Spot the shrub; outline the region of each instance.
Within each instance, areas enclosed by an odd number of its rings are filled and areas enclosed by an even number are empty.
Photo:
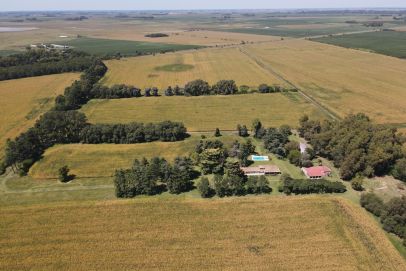
[[[221,137],[221,133],[219,129],[220,128],[216,128],[214,135],[216,137]]]
[[[248,178],[247,185],[247,192],[250,194],[265,194],[270,193],[272,192],[272,188],[269,187],[269,183],[266,177],[264,176],[251,176]]]
[[[358,191],[362,191],[364,190],[363,185],[363,177],[361,176],[360,176],[356,177],[356,178],[352,180],[351,185],[354,190]]]
[[[69,166],[64,166],[58,170],[58,178],[61,182],[65,183],[70,181],[71,179],[71,178],[69,174],[70,170],[68,167]]]
[[[6,171],[6,167],[7,169],[6,164],[6,163],[2,161],[0,163],[0,175],[3,175]]]
[[[383,212],[385,208],[384,202],[375,194],[373,193],[365,193],[361,195],[360,203],[362,207],[363,207],[370,212],[379,217]]]
[[[342,193],[346,192],[346,188],[344,184],[340,182],[333,182],[321,179],[319,180],[298,180],[287,178],[283,181],[280,191],[284,191],[283,192],[288,195],[293,194],[299,195],[297,194],[311,194],[315,193],[319,194],[328,193]]]
[[[406,181],[406,158],[401,159],[397,160],[394,166],[394,168],[392,172],[392,175],[397,179],[398,179],[402,181]]]

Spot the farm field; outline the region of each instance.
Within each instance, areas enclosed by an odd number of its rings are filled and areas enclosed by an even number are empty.
[[[173,160],[178,156],[187,156],[194,151],[197,143],[201,140],[200,136],[192,136],[184,141],[176,142],[157,142],[138,144],[119,145],[111,144],[92,145],[80,144],[59,145],[49,149],[44,153],[44,158],[35,164],[31,169],[30,176],[38,179],[45,178],[57,178],[58,174],[58,169],[67,164],[74,175],[81,178],[86,177],[104,177],[113,176],[115,170],[122,168],[130,168],[135,159],[141,159],[145,157],[149,159],[157,156],[165,158],[169,160]],[[225,136],[218,138],[225,144],[230,145],[239,138],[235,136]]]
[[[306,113],[312,117],[318,119],[324,118],[322,113],[314,106],[309,102],[305,101],[298,93],[288,93],[233,95],[234,96],[169,97],[158,97],[109,100],[92,100],[80,110],[85,113],[91,123],[106,123],[157,122],[168,120],[183,122],[189,131],[214,131],[217,127],[221,130],[236,130],[237,124],[251,126],[253,120],[257,118],[267,127],[277,127],[284,124],[290,125],[294,127],[298,125],[298,121],[301,116]]]
[[[252,197],[217,200],[176,199],[168,200],[146,199],[57,204],[2,208],[0,243],[0,269],[13,270],[35,269],[40,270],[96,270],[101,269],[118,270],[131,269],[154,270],[296,270],[300,269],[337,270],[405,270],[406,264],[375,222],[361,209],[342,199],[319,197]],[[179,250],[183,251],[179,258]]]
[[[206,49],[195,51],[173,53],[162,55],[140,57],[106,61],[109,70],[102,82],[108,85],[119,84],[131,84],[141,88],[150,87],[157,87],[161,89],[171,86],[177,85],[182,86],[188,82],[197,79],[203,79],[210,83],[214,83],[222,79],[235,80],[238,85],[246,85],[256,87],[261,83],[276,84],[284,85],[280,80],[268,72],[262,69],[252,60],[243,54],[236,48],[227,48],[223,49]],[[171,65],[190,65],[188,70],[181,71],[166,71],[160,67],[170,66]]]
[[[343,47],[370,51],[390,56],[402,58],[406,58],[406,32],[396,31],[381,31],[377,32],[354,34],[344,35],[320,38],[314,40],[320,42],[335,45]]]
[[[133,56],[139,54],[148,54],[159,53],[163,51],[176,51],[181,50],[196,49],[201,46],[190,45],[186,45],[158,43],[148,42],[130,41],[122,40],[102,39],[82,37],[82,38],[75,39],[63,42],[62,44],[70,46],[77,50],[100,56],[109,55],[114,55],[118,53],[124,56]]]
[[[261,61],[265,69],[271,69],[294,84],[331,111],[342,117],[351,113],[362,112],[366,113],[375,121],[381,123],[406,123],[406,92],[405,88],[406,68],[406,62],[403,60],[372,53],[349,49],[303,40],[289,40],[284,42],[263,44],[254,46],[246,46],[242,49],[252,57]]]
[[[65,88],[71,84],[74,80],[79,78],[79,74],[70,73],[70,74],[51,75],[31,78],[2,81],[0,83],[0,121],[2,124],[0,127],[0,159],[4,154],[4,147],[8,138],[13,138],[24,132],[33,125],[35,121],[42,113],[46,112],[53,106],[55,97],[63,92]]]

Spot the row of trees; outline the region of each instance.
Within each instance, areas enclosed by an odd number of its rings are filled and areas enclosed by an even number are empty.
[[[81,138],[81,142],[89,144],[100,144],[104,143],[125,144],[130,144],[148,142],[156,141],[171,142],[183,140],[187,137],[187,131],[183,123],[164,121],[164,122],[153,124],[152,123],[146,124],[141,123],[119,124],[101,124],[89,125],[82,130],[80,134]]]
[[[165,96],[193,96],[216,95],[223,95],[246,94],[251,90],[248,86],[241,86],[238,88],[234,80],[221,80],[211,86],[208,82],[199,79],[187,83],[183,89],[176,85],[173,89],[170,85],[165,91]],[[271,93],[287,91],[295,91],[293,90],[284,89],[278,85],[272,86],[265,84],[261,84],[258,88],[258,90],[252,90],[251,92],[267,93]]]
[[[322,179],[318,180],[309,180],[307,179],[303,180],[299,180],[293,179],[289,176],[285,175],[281,177],[282,183],[279,188],[279,192],[282,192],[288,195],[294,194],[298,195],[299,194],[311,194],[318,193],[316,194],[333,193],[342,193],[346,192],[346,186],[341,182],[333,182]]]
[[[392,198],[389,202],[385,203],[374,193],[365,193],[361,195],[361,205],[367,210],[372,213],[376,216],[380,218],[382,224],[384,229],[388,232],[393,233],[397,235],[403,239],[403,245],[406,246],[406,197],[404,196],[400,198]]]
[[[197,177],[197,173],[194,169],[192,159],[185,157],[177,157],[172,165],[171,163],[162,158],[156,157],[149,161],[144,158],[140,161],[136,159],[131,169],[116,171],[114,181],[116,196],[120,198],[131,198],[140,195],[155,195],[167,190],[173,194],[177,194],[191,190],[193,186],[192,180]]]
[[[349,115],[343,120],[338,122],[326,121],[322,122],[310,120],[306,115],[300,119],[299,134],[309,140],[312,145],[316,154],[329,159],[333,161],[335,166],[340,168],[341,177],[346,180],[349,180],[360,174],[367,177],[378,176],[390,173],[395,168],[393,174],[400,178],[405,179],[406,173],[406,161],[402,159],[405,155],[402,149],[404,138],[399,135],[396,129],[383,125],[378,125],[373,123],[365,114]]]
[[[94,61],[94,58],[84,53],[74,51],[70,51],[65,52],[61,51],[51,51],[39,49],[37,50],[30,50],[24,53],[14,55],[6,57],[0,57],[0,81],[5,80],[14,79],[59,73],[84,71],[90,67]]]

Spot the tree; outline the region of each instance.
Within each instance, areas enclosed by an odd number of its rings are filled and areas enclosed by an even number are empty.
[[[165,96],[173,96],[174,94],[174,93],[171,86],[170,86],[166,89],[165,94]]]
[[[221,137],[222,136],[220,132],[220,129],[218,128],[216,128],[214,135],[216,137]]]
[[[264,194],[272,192],[272,190],[269,186],[269,183],[266,177],[264,176],[250,176],[249,178],[248,176],[247,187],[247,192],[251,194]]]
[[[392,174],[395,178],[405,182],[406,180],[406,158],[401,159],[397,160],[395,164],[393,169]]]
[[[252,128],[254,138],[262,138],[264,136],[265,132],[265,131],[262,126],[262,124],[259,119],[256,119],[253,121]]]
[[[238,135],[241,137],[248,137],[249,135],[248,129],[247,129],[246,125],[241,126],[239,123],[237,126]]]
[[[269,86],[266,84],[262,84],[258,87],[258,91],[261,93],[269,93],[270,91],[270,86]]]
[[[204,175],[205,174],[221,174],[223,171],[224,164],[226,160],[227,156],[227,154],[225,150],[221,147],[219,148],[208,148],[203,150],[199,155],[199,164]]]
[[[298,166],[302,165],[301,164],[301,155],[300,151],[296,150],[291,150],[293,151],[290,151],[287,157],[291,164]]]
[[[230,196],[231,194],[227,181],[228,180],[224,180],[223,176],[219,175],[215,175],[214,178],[214,189],[216,193],[217,196],[220,197]]]
[[[214,191],[211,187],[209,181],[207,177],[202,177],[197,185],[197,188],[202,198],[208,198],[212,197],[215,192]]]
[[[159,92],[158,88],[154,87],[152,89],[152,96],[156,96],[155,97],[159,96]]]
[[[213,85],[212,87],[212,91],[214,94],[229,95],[235,94],[238,90],[237,85],[236,87],[235,81],[231,80],[222,80]]]
[[[255,153],[255,146],[253,145],[251,140],[247,140],[247,142],[239,145],[239,150],[237,154],[237,156],[240,162],[240,165],[244,167],[248,166],[250,163],[250,161],[248,159],[251,154]]]
[[[406,196],[402,196],[401,198],[393,198],[386,204],[386,208],[382,215],[381,219],[384,229],[387,231],[395,234],[402,238],[406,238]]]
[[[145,95],[144,93],[145,97],[150,97],[151,95],[151,88],[146,88],[144,91]]]
[[[186,84],[184,89],[185,95],[194,96],[209,95],[210,93],[210,88],[209,84],[205,81],[199,79],[199,80],[192,81]]]
[[[64,166],[58,170],[58,178],[60,181],[65,183],[70,181],[71,180],[71,176],[69,175],[70,169],[69,170],[68,166]]]
[[[186,192],[190,190],[192,186],[192,183],[188,175],[179,168],[175,166],[172,170],[172,171],[166,183],[167,183],[167,187],[170,193],[173,194],[179,194],[183,192]]]
[[[361,196],[360,203],[362,207],[363,207],[370,212],[379,217],[383,212],[385,210],[385,206],[384,203],[376,194],[372,193],[363,193]]]

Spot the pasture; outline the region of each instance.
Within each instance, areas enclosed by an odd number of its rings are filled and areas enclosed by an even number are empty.
[[[204,49],[196,51],[180,52],[161,55],[140,57],[106,61],[109,70],[102,82],[108,85],[119,84],[127,84],[134,85],[141,88],[152,87],[164,88],[177,85],[182,86],[188,82],[197,79],[203,79],[210,83],[214,83],[222,79],[235,80],[238,85],[246,85],[256,87],[261,83],[276,84],[284,85],[280,80],[268,72],[264,70],[254,61],[243,54],[236,48],[226,48],[224,49]],[[167,65],[190,65],[188,70],[170,71],[158,68]]]
[[[203,200],[175,198],[166,200],[150,199],[73,203],[62,203],[51,205],[39,205],[27,207],[2,207],[0,226],[0,269],[7,270],[97,270],[101,269],[116,270],[300,270],[405,270],[405,263],[378,225],[360,208],[340,198],[317,197],[257,197],[214,200]]]
[[[390,56],[402,58],[406,58],[406,32],[396,31],[382,31],[378,32],[374,32],[355,34],[343,35],[319,38],[314,40],[320,42],[335,45],[343,47],[369,51],[378,53]]]
[[[194,135],[184,141],[176,142],[157,142],[138,144],[118,145],[112,144],[90,145],[77,144],[61,145],[50,148],[44,153],[44,158],[35,164],[30,171],[30,175],[36,179],[47,178],[57,178],[58,174],[58,169],[67,164],[72,172],[70,172],[80,178],[87,177],[106,177],[113,176],[116,169],[125,168],[130,168],[135,159],[141,159],[145,157],[149,159],[159,156],[171,161],[178,156],[187,156],[195,151],[195,147],[201,138]],[[231,135],[218,138],[227,145],[231,145],[231,143],[239,138]]]
[[[406,68],[406,61],[382,55],[302,40],[287,40],[282,42],[243,47],[247,54],[260,61],[266,69],[272,70],[298,87],[307,94],[334,113],[342,117],[351,113],[363,112],[368,114],[372,119],[380,123],[406,123],[406,92],[405,88]]]
[[[193,132],[200,131],[214,131],[217,127],[221,130],[236,130],[237,124],[251,126],[253,120],[257,118],[267,127],[279,127],[280,125],[287,124],[296,127],[301,116],[306,113],[313,118],[320,119],[323,117],[322,113],[314,106],[309,102],[305,101],[298,93],[290,93],[258,94],[236,95],[231,96],[169,97],[157,97],[124,99],[114,100],[92,100],[80,110],[85,113],[91,123],[103,123],[158,122],[167,120],[183,122],[188,130]]]
[[[87,52],[87,53],[100,56],[109,55],[113,55],[120,54],[124,56],[132,56],[142,54],[152,54],[171,51],[194,49],[200,48],[200,46],[190,45],[169,44],[148,42],[131,41],[121,40],[101,39],[93,38],[83,37],[79,38],[59,43],[59,44],[71,46],[76,50]]]
[[[4,81],[0,82],[0,120],[1,124],[0,129],[0,159],[4,154],[4,147],[8,138],[14,138],[31,127],[39,116],[50,109],[54,104],[54,100],[57,95],[62,94],[65,88],[70,85],[74,80],[79,78],[78,74],[70,73],[72,74],[66,74],[52,75],[37,77]]]

